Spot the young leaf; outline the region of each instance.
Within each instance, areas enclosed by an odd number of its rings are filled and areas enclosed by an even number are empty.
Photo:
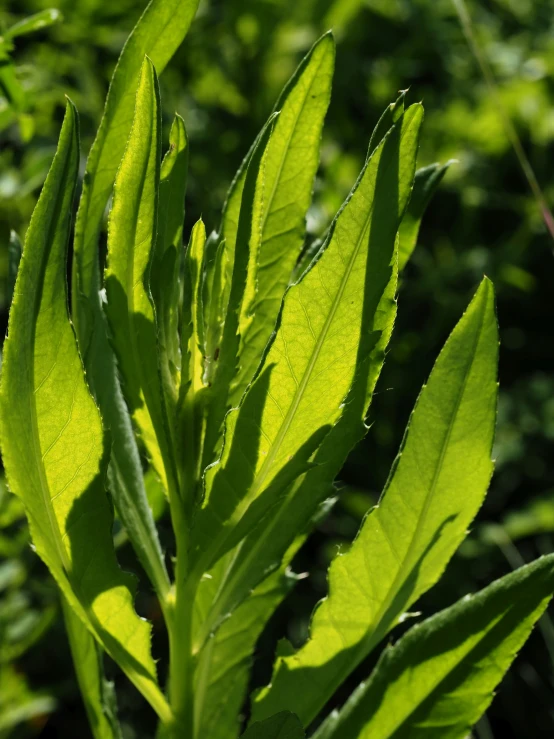
[[[451,556],[465,536],[467,528],[482,503],[492,472],[491,452],[496,414],[496,374],[498,341],[492,284],[485,279],[442,351],[415,407],[404,441],[379,505],[368,514],[351,549],[334,560],[329,571],[329,595],[314,612],[309,639],[297,653],[277,660],[271,685],[258,695],[253,714],[255,719],[270,715],[286,706],[297,713],[306,726],[310,723],[345,678],[388,632],[412,603],[438,580]]]
[[[125,150],[134,115],[135,96],[145,55],[149,57],[156,69],[161,73],[185,37],[196,12],[199,0],[151,0],[126,42],[113,75],[105,105],[104,114],[88,159],[75,230],[75,247],[73,308],[77,324],[84,322],[78,329],[78,336],[83,352],[88,348],[92,327],[86,306],[87,300],[93,302],[99,289],[98,248],[97,242],[105,207],[111,192],[119,165]],[[89,305],[88,311],[94,310],[94,305]],[[96,312],[92,318],[99,320]]]
[[[108,682],[104,675],[101,652],[100,648],[80,619],[62,597],[62,604],[65,624],[77,679],[92,733],[95,739],[122,739],[120,727],[117,719],[114,689],[113,684]]]
[[[98,255],[98,239],[106,204],[111,193],[117,170],[126,147],[134,114],[136,90],[145,55],[149,56],[160,72],[164,69],[187,33],[197,8],[198,0],[151,0],[125,44],[112,78],[100,127],[88,158],[75,229],[72,289],[72,317],[90,386],[111,436],[112,450],[108,472],[110,489],[116,506],[139,558],[149,576],[164,608],[169,588],[169,582],[154,523],[146,499],[139,456],[131,424],[119,384],[114,356],[107,337],[107,328],[100,297],[100,273]]]
[[[271,117],[258,137],[248,159],[241,202],[236,244],[232,265],[232,274],[218,361],[213,385],[210,390],[209,403],[206,414],[207,421],[202,458],[202,470],[214,461],[220,442],[224,417],[228,409],[230,385],[235,375],[240,337],[239,333],[241,311],[247,286],[250,255],[257,252],[260,224],[263,213],[264,191],[264,172],[270,138],[278,113],[274,113]]]
[[[226,418],[225,444],[221,460],[206,472],[206,503],[198,516],[193,534],[193,546],[204,553],[202,563],[209,568],[231,543],[234,529],[249,511],[251,529],[263,518],[270,506],[276,505],[294,478],[306,472],[309,460],[324,435],[340,419],[343,404],[354,379],[358,355],[361,333],[377,308],[391,276],[395,234],[411,188],[422,112],[421,106],[415,105],[407,111],[365,166],[352,193],[335,221],[326,246],[318,260],[300,282],[290,287],[285,298],[280,323],[259,375],[246,394],[240,409],[231,411]],[[378,277],[373,283],[366,281],[374,269]]]
[[[181,344],[182,364],[179,412],[179,423],[181,438],[183,478],[186,498],[185,503],[190,514],[196,500],[197,494],[196,485],[200,472],[199,466],[203,433],[204,371],[203,347],[204,335],[202,292],[202,267],[207,246],[205,225],[200,219],[194,226],[184,260],[184,275]]]
[[[156,246],[153,257],[150,278],[151,291],[155,309],[162,380],[166,402],[174,414],[177,405],[179,388],[179,372],[181,364],[179,338],[179,280],[182,264],[182,235],[184,216],[184,204],[188,165],[188,143],[183,119],[176,114],[170,133],[170,148],[163,160],[160,175]]]
[[[101,417],[87,387],[67,308],[66,261],[71,212],[79,161],[77,117],[73,104],[68,103],[58,149],[29,226],[18,274],[5,348],[0,395],[0,432],[4,463],[11,488],[24,502],[35,549],[47,564],[69,604],[109,654],[117,662],[166,722],[170,717],[169,707],[157,684],[156,671],[150,651],[150,626],[136,615],[133,606],[133,579],[120,571],[115,558],[112,539],[112,512],[104,489],[105,455]]]
[[[318,167],[321,132],[330,97],[335,51],[333,36],[329,32],[314,45],[285,87],[275,107],[280,113],[269,143],[265,160],[263,209],[260,220],[257,253],[252,252],[249,270],[250,290],[243,302],[240,321],[241,346],[239,367],[231,393],[231,405],[237,405],[247,385],[254,375],[264,349],[275,326],[284,292],[301,249],[304,237],[306,213],[310,205],[314,178]],[[243,178],[236,179],[224,213],[223,230],[228,252],[233,252],[236,238],[236,209],[242,195]]]
[[[416,245],[419,229],[424,213],[446,172],[449,167],[453,162],[451,160],[442,165],[436,163],[418,170],[415,175],[413,192],[406,212],[399,230],[399,271],[402,271],[409,260]]]
[[[392,647],[386,649],[368,682],[359,686],[340,713],[332,715],[316,735],[317,739],[389,739],[407,736],[414,739],[464,739],[491,703],[495,689],[529,635],[534,624],[546,608],[554,590],[554,554],[523,567],[493,583],[476,595],[463,598],[454,605],[414,627]]]
[[[109,217],[108,240],[108,262],[105,275],[107,302],[105,309],[111,333],[111,341],[115,351],[122,380],[122,388],[134,422],[141,435],[154,467],[170,496],[178,494],[177,476],[170,422],[163,392],[159,368],[156,318],[149,288],[149,270],[156,237],[156,218],[160,164],[160,129],[159,94],[155,70],[150,60],[145,59],[139,83],[135,116],[127,147],[116,178],[112,208]]]
[[[295,715],[287,711],[283,711],[263,721],[254,723],[242,736],[241,739],[304,739],[305,735],[302,725]]]

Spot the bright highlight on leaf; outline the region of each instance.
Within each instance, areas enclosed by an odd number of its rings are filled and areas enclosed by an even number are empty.
[[[347,676],[382,639],[420,595],[438,580],[450,558],[466,534],[467,528],[482,503],[492,472],[491,453],[496,415],[496,373],[498,340],[491,282],[485,279],[464,316],[448,340],[414,409],[402,447],[379,505],[368,514],[351,549],[334,560],[329,571],[329,597],[315,610],[309,641],[294,655],[278,659],[270,688],[257,699],[254,718],[270,715],[287,705],[308,725]]]

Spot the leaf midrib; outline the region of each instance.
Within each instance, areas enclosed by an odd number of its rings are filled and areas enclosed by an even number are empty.
[[[480,339],[484,323],[485,309],[483,309],[479,327],[475,334],[474,344],[463,381],[457,396],[456,403],[442,445],[432,482],[423,507],[418,516],[416,524],[408,546],[408,554],[404,559],[377,613],[372,619],[372,623],[367,633],[358,643],[358,651],[359,657],[357,664],[369,653],[385,634],[391,624],[385,623],[385,628],[379,629],[382,619],[405,581],[405,573],[410,567],[414,558],[414,550],[421,535],[421,522],[425,520],[435,493],[442,466],[455,421],[471,372],[475,358],[476,349]],[[345,676],[340,674],[340,680],[336,680],[337,671],[330,677],[336,679],[328,679],[322,684],[327,688],[335,682],[341,683]],[[307,720],[312,721],[314,717],[311,712]]]

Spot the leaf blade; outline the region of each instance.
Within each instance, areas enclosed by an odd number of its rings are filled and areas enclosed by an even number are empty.
[[[484,497],[492,472],[491,452],[496,414],[496,373],[498,340],[492,285],[485,279],[442,351],[414,409],[402,448],[378,506],[368,514],[351,549],[333,561],[329,571],[329,597],[314,611],[310,639],[294,656],[277,659],[272,684],[258,695],[253,715],[257,718],[274,713],[283,702],[298,714],[305,725],[313,720],[326,701],[354,667],[361,661],[398,621],[404,611],[437,580],[465,534]],[[308,687],[317,669],[317,691]],[[302,695],[302,706],[298,705],[298,695]]]
[[[66,260],[71,209],[78,169],[78,120],[73,104],[68,101],[58,149],[29,226],[18,275],[6,342],[0,394],[0,433],[5,464],[11,487],[24,502],[35,548],[50,570],[71,607],[165,721],[172,715],[157,683],[155,665],[150,652],[150,626],[133,611],[132,578],[123,574],[116,563],[111,532],[112,514],[104,488],[105,456],[101,418],[86,383],[73,331],[67,312]]]
[[[231,411],[227,417],[226,442],[221,460],[206,473],[207,501],[196,521],[196,550],[204,548],[203,541],[212,541],[207,557],[219,554],[218,537],[226,538],[252,504],[257,503],[292,463],[298,461],[297,474],[302,474],[311,455],[302,460],[298,450],[311,448],[312,454],[326,431],[339,420],[342,406],[354,377],[361,331],[368,314],[373,314],[391,277],[396,229],[407,200],[413,175],[422,110],[417,104],[409,110],[363,169],[357,184],[336,220],[325,250],[300,282],[290,287],[284,302],[280,324],[259,375],[247,392],[240,409]],[[368,262],[379,264],[379,283],[361,298]],[[397,200],[385,202],[399,186],[401,190]],[[229,433],[235,425],[243,429],[240,435]],[[267,502],[273,504],[275,495],[267,493]],[[227,521],[223,521],[221,513],[227,509]],[[372,220],[374,211],[380,214],[376,222]],[[341,332],[340,348],[335,340]],[[376,188],[377,178],[384,187]],[[241,475],[240,466],[249,470]]]
[[[316,737],[351,739],[382,739],[409,735],[415,739],[431,738],[463,739],[493,700],[493,692],[550,600],[554,584],[554,558],[550,554],[496,581],[477,594],[465,598],[413,628],[393,646],[386,649],[368,682],[362,685],[340,713],[329,720],[329,729],[316,733]]]

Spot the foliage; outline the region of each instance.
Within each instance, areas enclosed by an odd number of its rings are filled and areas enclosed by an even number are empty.
[[[80,152],[78,111],[68,100],[57,150],[29,225],[15,284],[0,387],[0,438],[9,484],[25,507],[33,543],[59,587],[77,675],[94,737],[120,736],[113,688],[104,674],[102,653],[109,654],[159,716],[161,736],[238,736],[253,649],[262,628],[294,582],[289,562],[321,516],[348,452],[365,436],[367,415],[395,320],[398,273],[412,253],[423,212],[446,167],[415,171],[423,109],[419,103],[406,108],[404,93],[385,110],[372,136],[360,175],[322,240],[302,249],[334,63],[334,40],[329,34],[318,40],[292,76],[232,182],[219,230],[207,235],[201,219],[193,228],[188,249],[181,249],[189,142],[182,118],[174,117],[167,156],[162,161],[162,123],[158,77],[190,26],[197,4],[152,1],[136,26],[115,69],[103,117],[88,158],[73,239],[70,314],[67,295],[68,247]],[[368,680],[317,728],[336,689],[409,613],[408,609],[439,580],[483,501],[492,473],[491,455],[496,415],[498,337],[492,284],[486,277],[445,345],[415,407],[379,504],[367,513],[349,552],[337,554],[329,569],[329,595],[315,610],[308,640],[298,649],[280,645],[270,686],[252,694],[252,720],[244,736],[301,737],[306,729],[316,736],[401,736],[439,727],[442,736],[464,737],[489,704],[493,691],[549,601],[554,583],[554,557],[542,558],[409,630],[394,648],[386,648]],[[112,534],[112,503],[159,602],[170,645],[166,692],[153,657],[150,624],[135,611],[135,580],[119,568]],[[167,568],[143,474],[141,454],[166,495],[173,531],[173,567]],[[104,209],[111,193],[105,266],[97,250]]]

